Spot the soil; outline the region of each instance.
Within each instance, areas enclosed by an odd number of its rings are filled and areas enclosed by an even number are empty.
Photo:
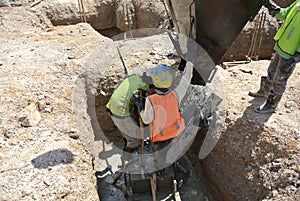
[[[97,161],[93,152],[96,141],[100,142],[93,121],[88,105],[96,103],[88,100],[89,94],[97,93],[101,77],[109,73],[114,74],[108,86],[103,83],[104,88],[98,92],[104,94],[114,88],[122,79],[122,67],[117,56],[107,55],[107,58],[114,57],[115,64],[110,66],[109,71],[100,73],[100,77],[94,76],[95,80],[86,80],[85,76],[90,69],[86,67],[86,59],[98,55],[93,55],[101,44],[111,45],[111,40],[99,34],[89,24],[83,23],[65,26],[54,26],[46,19],[24,7],[2,7],[0,11],[0,47],[1,51],[0,62],[0,88],[1,92],[0,103],[0,172],[1,176],[0,195],[1,200],[99,200],[96,181]],[[194,153],[189,153],[193,161],[193,165],[203,166],[207,176],[223,196],[223,200],[300,200],[300,120],[300,85],[299,78],[300,72],[299,63],[289,81],[287,89],[279,105],[278,111],[271,115],[262,115],[255,113],[253,109],[263,103],[263,99],[253,99],[247,95],[249,90],[258,88],[260,76],[265,75],[269,61],[263,60],[228,68],[223,71],[224,79],[223,85],[226,96],[226,118],[223,132],[217,145],[205,159],[197,161],[197,139],[194,144]],[[155,64],[155,59],[149,61],[149,55],[134,54],[126,60],[128,65],[133,65],[143,60]],[[86,85],[95,84],[91,91],[84,91]]]
[[[276,113],[268,115],[257,114],[252,110],[264,102],[264,99],[254,98],[247,95],[248,91],[259,87],[260,76],[265,75],[268,67],[269,61],[266,60],[233,67],[226,70],[225,88],[227,112],[225,130],[218,144],[213,151],[207,158],[203,160],[204,165],[210,167],[217,178],[223,178],[221,182],[223,186],[230,186],[228,190],[233,196],[235,200],[300,200],[299,177],[299,149],[300,135],[299,131],[300,125],[299,117],[300,113],[300,99],[299,64],[288,82],[287,88],[280,102],[278,110]]]

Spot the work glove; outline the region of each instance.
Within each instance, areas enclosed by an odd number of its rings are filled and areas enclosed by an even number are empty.
[[[282,7],[280,7],[275,3],[271,0],[266,0],[265,4],[263,5],[269,10],[269,14],[274,17],[274,16],[280,12],[281,8]]]
[[[137,94],[134,92],[132,95],[132,99],[134,103],[137,107],[139,110],[140,113],[143,109],[144,111],[144,105],[143,101],[140,96],[141,95]]]

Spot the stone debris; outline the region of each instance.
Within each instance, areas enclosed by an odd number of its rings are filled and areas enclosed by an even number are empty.
[[[47,32],[41,31],[43,20],[36,16],[39,12],[34,13],[26,9],[18,7],[0,8],[1,22],[3,22],[0,33],[0,49],[4,50],[1,56],[0,87],[0,115],[0,158],[1,162],[0,169],[1,182],[0,189],[0,200],[89,200],[94,201],[99,200],[95,182],[91,156],[81,142],[70,138],[68,131],[76,131],[70,135],[77,140],[79,131],[73,129],[76,125],[73,110],[73,101],[72,92],[75,85],[73,77],[78,78],[83,70],[81,64],[67,58],[67,53],[81,59],[106,39],[93,30],[88,24],[81,24],[70,26],[60,26]],[[74,30],[74,37],[70,38],[67,34],[58,37],[58,33],[70,33],[70,29]],[[88,36],[83,36],[78,30],[82,30],[89,32]],[[30,18],[34,18],[34,27]],[[73,47],[67,52],[66,47]],[[77,100],[84,95],[83,93]]]
[[[79,139],[79,135],[77,131],[76,130],[72,130],[68,132],[70,137],[70,138],[75,139]]]
[[[9,0],[0,0],[0,7],[10,7],[11,5]]]
[[[46,107],[45,109],[44,107],[44,112],[49,113],[53,112],[52,111],[52,108]]]
[[[43,95],[39,95],[38,98],[40,100],[44,99],[46,97]]]
[[[37,107],[39,111],[44,111],[46,107],[46,105],[47,105],[45,100],[41,100],[37,102]]]
[[[23,112],[24,114],[24,116],[20,117],[21,125],[24,127],[30,127],[35,126],[40,122],[42,118],[40,114],[37,109],[36,104],[32,103],[30,105],[25,108]]]
[[[296,103],[293,101],[289,101],[285,103],[284,106],[289,109],[290,109],[295,106]]]

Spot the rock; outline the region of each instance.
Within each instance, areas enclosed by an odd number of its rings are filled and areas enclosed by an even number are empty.
[[[10,7],[11,6],[9,0],[0,0],[0,7]]]
[[[51,183],[48,179],[44,179],[43,183],[47,186],[47,187],[51,185]]]
[[[49,113],[53,112],[52,111],[52,108],[46,107],[45,109],[44,107],[44,112]]]
[[[44,110],[46,107],[46,101],[45,100],[41,100],[37,103],[37,107],[39,111],[44,111]]]
[[[47,6],[41,8],[42,12],[46,13],[46,14],[50,19],[53,25],[65,25],[74,24],[80,22],[84,22],[83,17],[87,18],[87,23],[91,24],[96,30],[100,30],[116,28],[119,30],[124,31],[131,29],[148,28],[155,28],[159,27],[160,23],[164,21],[164,9],[160,0],[156,0],[152,3],[147,1],[141,1],[137,0],[127,1],[103,0],[102,1],[86,0],[84,4],[85,11],[89,11],[83,15],[81,9],[78,9],[77,1],[54,1],[47,3]]]
[[[290,108],[295,106],[295,102],[293,101],[289,101],[284,104],[286,108],[290,109]]]
[[[273,168],[280,168],[283,164],[280,162],[273,162],[272,165]]]
[[[79,139],[79,135],[77,131],[75,130],[71,130],[69,133],[69,137],[73,139]]]
[[[24,197],[32,194],[33,191],[31,187],[24,187],[26,188],[22,190],[22,197]]]
[[[30,127],[35,126],[39,123],[42,118],[40,114],[37,110],[37,108],[35,104],[32,103],[24,109],[24,116],[23,116],[20,118],[21,124],[23,127]]]
[[[300,173],[300,165],[297,165],[295,171],[296,169],[296,172]]]
[[[75,56],[71,55],[70,56],[69,54],[68,59],[75,59]]]
[[[69,194],[71,190],[70,187],[70,183],[66,178],[62,176],[58,176],[53,183],[53,184],[55,187],[56,190],[57,188],[56,194],[57,198],[62,198]]]
[[[155,60],[161,60],[161,57],[160,56],[156,54],[154,57]]]
[[[279,196],[278,195],[278,191],[277,190],[273,190],[272,192],[272,196],[275,197]]]
[[[46,97],[43,95],[39,95],[38,98],[40,100],[44,99]]]
[[[164,49],[163,45],[159,43],[154,43],[152,46],[153,49],[155,53],[158,53],[163,51]]]

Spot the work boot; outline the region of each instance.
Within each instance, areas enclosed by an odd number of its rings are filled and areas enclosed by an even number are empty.
[[[267,99],[267,100],[264,104],[259,107],[255,109],[255,112],[261,113],[263,114],[268,113],[272,113],[276,111],[277,107],[282,96],[283,95],[279,95],[275,94],[272,90]]]
[[[253,90],[249,91],[248,95],[254,97],[267,97],[269,93],[270,88],[272,83],[268,81],[266,76],[262,76],[261,78],[260,89],[258,90]]]

